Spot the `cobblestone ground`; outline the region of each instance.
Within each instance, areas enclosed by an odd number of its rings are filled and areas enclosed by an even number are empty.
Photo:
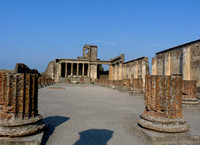
[[[93,85],[86,85],[76,84],[72,85],[62,84],[57,84],[39,89],[39,112],[44,118],[45,123],[49,126],[45,134],[42,144],[53,145],[142,145],[146,144],[131,131],[131,127],[136,124],[139,116],[144,110],[144,98],[140,96],[129,96],[128,93],[121,92],[107,88]],[[200,119],[200,111],[186,111],[184,115],[189,119],[191,126],[192,124],[193,133],[200,133],[200,127],[198,122]],[[195,115],[193,120],[193,115]]]

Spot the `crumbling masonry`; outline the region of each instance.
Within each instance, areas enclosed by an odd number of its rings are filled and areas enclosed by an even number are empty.
[[[36,74],[10,73],[0,73],[0,136],[7,136],[11,137],[20,136],[24,136],[35,133],[43,129],[45,126],[42,122],[42,116],[38,114],[38,77]]]
[[[160,76],[156,75],[154,76],[146,75],[145,99],[145,110],[138,122],[138,124],[145,128],[155,131],[168,133],[166,132],[185,132],[189,130],[189,125],[185,122],[187,121],[183,118],[182,111],[182,77],[178,76]]]

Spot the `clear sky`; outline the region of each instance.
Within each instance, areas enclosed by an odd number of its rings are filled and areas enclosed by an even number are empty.
[[[98,58],[106,61],[123,53],[127,61],[140,57],[145,56],[149,57],[149,62],[156,52],[185,43],[195,40],[200,38],[200,0],[113,0],[0,0],[0,69],[14,69],[16,63],[22,62],[26,64],[31,68],[35,68],[42,72],[46,69],[48,62],[57,58],[75,58],[82,55],[82,47],[86,44],[98,45]]]

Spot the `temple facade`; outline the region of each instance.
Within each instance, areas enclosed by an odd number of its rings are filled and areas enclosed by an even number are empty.
[[[81,79],[85,82],[95,81],[96,78],[97,80],[97,74],[99,69],[102,64],[106,64],[109,65],[110,63],[110,61],[103,61],[99,59],[97,59],[97,46],[95,45],[84,45],[83,49],[83,53],[81,57],[77,57],[77,59],[69,59],[59,58],[54,60],[49,63],[47,68],[46,71],[41,75],[50,77],[56,81],[54,82],[64,82],[68,81],[72,82],[75,81],[80,81]]]

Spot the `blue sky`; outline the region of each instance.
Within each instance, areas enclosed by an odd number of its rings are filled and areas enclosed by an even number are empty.
[[[14,69],[16,63],[21,62],[26,64],[31,68],[35,68],[42,72],[46,69],[48,62],[57,58],[75,58],[82,55],[82,48],[84,44],[89,44],[98,45],[98,58],[106,61],[123,53],[127,61],[140,57],[145,56],[149,57],[149,62],[156,52],[185,43],[195,40],[200,38],[200,21],[199,17],[200,11],[199,7],[200,5],[200,0],[123,0],[38,0],[0,0],[0,69]]]

